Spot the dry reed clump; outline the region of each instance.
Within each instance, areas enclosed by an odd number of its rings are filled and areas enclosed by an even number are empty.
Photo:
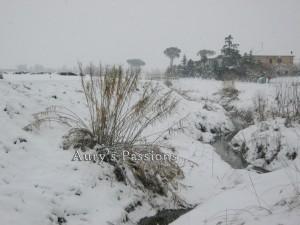
[[[142,89],[138,91],[137,86],[139,71],[125,71],[120,67],[101,67],[90,66],[84,69],[80,66],[81,82],[86,101],[89,117],[87,121],[82,119],[72,111],[64,107],[56,106],[51,106],[44,111],[34,115],[35,121],[28,126],[38,126],[44,122],[57,122],[65,124],[71,127],[67,135],[64,136],[63,148],[67,149],[71,147],[78,148],[84,151],[86,148],[95,149],[100,155],[106,148],[106,154],[105,161],[114,166],[114,171],[118,180],[131,184],[136,183],[140,183],[147,189],[166,196],[169,191],[176,189],[176,179],[183,175],[181,170],[174,161],[157,160],[151,161],[144,160],[138,161],[132,161],[130,157],[124,160],[120,157],[112,157],[112,154],[117,155],[121,155],[121,151],[127,150],[130,154],[137,153],[146,153],[153,150],[157,154],[163,154],[158,146],[152,143],[147,143],[146,138],[141,134],[145,129],[170,114],[175,108],[177,104],[177,100],[173,98],[170,91],[162,93],[158,86],[153,86],[149,83],[144,85]]]
[[[276,86],[276,95],[275,100],[276,104],[274,109],[272,113],[276,115],[281,117],[286,118],[286,125],[289,126],[292,121],[295,121],[300,119],[300,82],[294,81],[290,82],[285,82],[277,83]]]
[[[275,97],[273,101],[268,101],[267,97],[261,93],[257,93],[253,100],[254,104],[254,109],[256,113],[258,121],[263,121],[267,119],[271,116],[274,118],[277,117],[285,118],[286,122],[285,123],[287,127],[290,126],[293,121],[300,121],[300,82],[291,81],[293,82],[287,82],[283,82],[275,83]]]
[[[257,93],[253,99],[254,109],[254,111],[256,115],[258,121],[263,121],[267,119],[268,113],[268,99],[261,93]]]
[[[122,181],[142,190],[147,189],[155,193],[167,196],[169,191],[174,195],[178,187],[177,180],[184,177],[183,173],[175,160],[169,159],[170,155],[163,153],[159,147],[155,145],[137,145],[135,146],[122,146],[122,150],[117,146],[109,149],[99,146],[98,152],[106,155],[105,160],[115,167],[114,170],[117,180]],[[122,156],[122,151],[126,151],[126,157]],[[151,156],[159,156],[159,159],[155,158],[151,158]],[[143,159],[139,159],[138,157],[145,157]],[[148,159],[145,158],[147,154]]]

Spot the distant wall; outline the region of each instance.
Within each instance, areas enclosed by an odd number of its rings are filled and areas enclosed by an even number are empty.
[[[294,63],[294,56],[292,55],[286,55],[282,56],[278,55],[254,55],[254,59],[258,62],[260,62],[263,66],[270,67],[275,66],[273,65],[278,65],[282,64],[285,65],[291,65],[291,67]]]

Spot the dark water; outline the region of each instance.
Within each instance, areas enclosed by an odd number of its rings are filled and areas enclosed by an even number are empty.
[[[230,165],[231,165],[232,168],[237,169],[242,169],[247,167],[248,165],[248,164],[241,154],[242,153],[234,151],[228,143],[229,142],[227,138],[219,137],[217,140],[214,144],[212,144],[215,149],[216,153],[218,153],[222,159]]]
[[[235,152],[228,143],[230,143],[231,139],[234,137],[237,132],[243,128],[242,126],[243,124],[235,120],[233,122],[235,126],[236,130],[225,137],[225,136],[218,137],[212,145],[215,149],[216,153],[218,153],[223,160],[229,164],[232,168],[237,169],[241,169],[245,168],[249,165],[239,152]],[[138,225],[167,225],[171,223],[177,219],[184,214],[188,212],[194,208],[187,208],[185,209],[167,209],[159,211],[156,215],[149,217],[145,217],[141,219],[138,223]]]
[[[179,217],[188,212],[194,208],[187,208],[185,209],[167,209],[159,211],[156,215],[149,217],[142,218],[138,223],[138,225],[167,225],[174,221]]]
[[[234,151],[230,145],[231,144],[229,144],[232,139],[239,131],[243,129],[248,126],[244,122],[239,119],[235,117],[231,116],[231,120],[235,128],[235,130],[229,134],[225,136],[221,136],[217,138],[215,143],[211,145],[213,145],[215,149],[216,153],[218,153],[223,160],[229,164],[232,168],[237,169],[243,169],[247,167],[249,165],[240,152]]]

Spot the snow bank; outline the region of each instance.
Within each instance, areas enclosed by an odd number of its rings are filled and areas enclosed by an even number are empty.
[[[300,145],[300,141],[299,137],[300,125],[294,123],[292,127],[285,127],[285,119],[279,119],[274,120],[266,121],[256,124],[245,129],[240,131],[233,139],[231,143],[234,149],[241,151],[247,161],[256,166],[259,166],[269,170],[273,170],[284,167],[297,158],[299,153],[298,150]]]

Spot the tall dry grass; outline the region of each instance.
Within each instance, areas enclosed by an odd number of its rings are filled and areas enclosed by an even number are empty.
[[[118,180],[134,185],[136,187],[144,188],[163,195],[170,193],[175,196],[174,190],[177,188],[177,178],[184,176],[179,166],[173,161],[156,160],[152,161],[134,161],[129,157],[133,154],[145,154],[151,152],[163,156],[164,155],[159,146],[152,143],[148,143],[143,133],[144,130],[172,113],[177,104],[177,100],[172,97],[171,91],[164,92],[160,90],[159,86],[154,86],[149,83],[145,83],[142,88],[138,86],[139,71],[135,70],[124,71],[122,67],[118,66],[108,67],[96,67],[91,65],[84,69],[80,64],[81,84],[86,102],[89,118],[85,120],[67,108],[59,106],[52,106],[41,112],[34,114],[35,121],[29,126],[38,126],[46,121],[63,123],[70,127],[68,134],[64,136],[64,149],[69,149],[70,147],[79,148],[83,150],[89,149],[93,149],[99,153],[106,154],[105,161],[114,166],[114,172]],[[125,150],[129,152],[130,156],[124,160],[121,156],[121,151]],[[118,157],[112,157],[113,154]]]

